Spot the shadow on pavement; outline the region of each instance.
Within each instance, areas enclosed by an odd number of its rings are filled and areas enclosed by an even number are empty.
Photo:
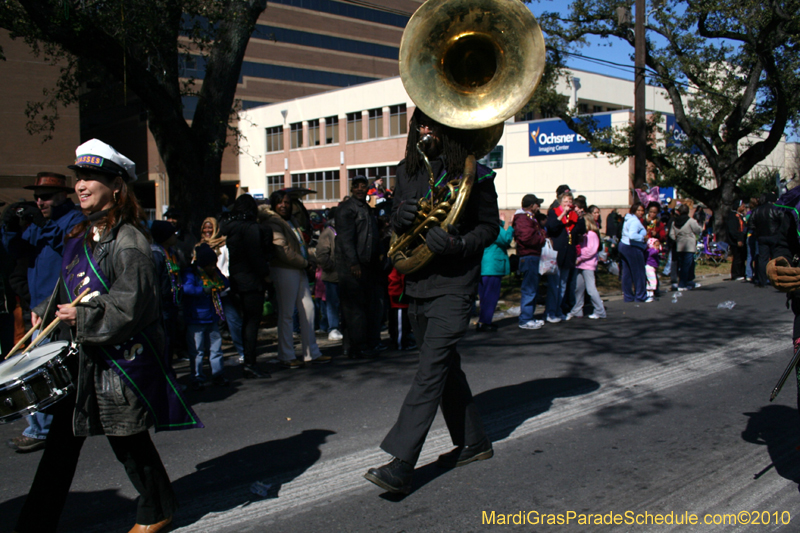
[[[225,511],[264,499],[250,491],[251,485],[258,481],[271,486],[266,498],[279,498],[282,485],[291,481],[303,473],[321,458],[320,448],[334,431],[313,428],[288,438],[251,445],[196,465],[197,471],[171,482],[180,506],[175,517],[175,527],[188,526],[210,513]],[[136,501],[120,496],[116,490],[104,490],[95,492],[70,492],[58,532],[126,531],[134,524],[136,515]],[[24,501],[24,496],[0,503],[0,523],[8,524],[9,532]]]
[[[800,451],[796,450],[800,442],[800,427],[798,427],[798,415],[797,410],[783,405],[768,405],[755,412],[742,413],[749,417],[746,428],[742,433],[742,439],[750,443],[766,446],[771,462],[758,472],[754,472],[754,479],[758,479],[772,468],[782,477],[796,483],[800,483]]]
[[[320,448],[334,431],[319,429],[311,429],[285,439],[275,440],[249,446],[220,456],[197,465],[197,471],[172,482],[174,489],[182,501],[182,507],[177,516],[177,525],[185,526],[198,520],[209,513],[223,511],[264,499],[250,491],[251,484],[259,481],[270,486],[267,498],[279,498],[282,485],[291,481],[303,473],[321,458]]]
[[[489,439],[493,442],[507,438],[514,430],[526,421],[548,411],[552,405],[554,399],[577,396],[590,393],[598,389],[600,385],[595,380],[573,377],[559,378],[539,379],[489,390],[475,396],[475,402],[482,416]],[[433,462],[415,469],[413,491],[417,490],[450,470],[437,467]],[[390,501],[401,501],[404,497],[385,493],[380,496]]]

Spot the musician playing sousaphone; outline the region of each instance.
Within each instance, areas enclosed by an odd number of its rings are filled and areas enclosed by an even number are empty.
[[[413,471],[428,432],[440,405],[455,449],[439,457],[436,465],[448,469],[491,458],[494,452],[471,394],[456,346],[468,328],[471,305],[478,286],[482,253],[499,235],[499,216],[493,171],[475,161],[495,147],[502,134],[503,124],[529,101],[543,74],[545,54],[542,32],[529,9],[517,0],[427,0],[408,21],[400,46],[400,76],[407,93],[417,106],[411,118],[405,157],[398,166],[391,223],[394,234],[388,254],[398,272],[406,275],[405,295],[410,297],[408,315],[420,349],[418,370],[396,422],[380,446],[394,458],[388,464],[368,470],[364,477],[389,492],[407,494],[411,492]]]
[[[168,528],[177,505],[168,475],[148,432],[148,427],[154,426],[156,431],[202,427],[201,422],[181,396],[166,357],[164,332],[160,320],[158,289],[148,238],[145,234],[143,212],[128,184],[136,179],[134,163],[105,143],[94,139],[78,147],[75,165],[69,166],[77,173],[75,191],[88,220],[74,228],[67,237],[58,292],[56,317],[61,320],[60,339],[75,341],[79,347],[78,356],[68,363],[75,381],[75,392],[51,407],[54,417],[44,453],[15,529],[20,533],[36,533],[56,531],[85,437],[105,434],[113,450],[140,495],[135,527],[130,532],[157,532]],[[67,306],[87,288],[90,292],[76,307]],[[37,313],[50,320],[43,308]]]
[[[410,493],[413,469],[440,404],[452,440],[457,449],[439,458],[438,465],[449,468],[492,457],[493,450],[472,397],[456,346],[467,330],[473,297],[477,291],[483,250],[495,240],[499,231],[499,215],[493,170],[478,164],[473,188],[459,223],[445,230],[436,226],[427,233],[427,245],[435,255],[431,262],[416,272],[406,275],[405,295],[410,296],[409,317],[421,353],[418,370],[395,424],[380,446],[394,458],[389,464],[369,470],[365,477],[385,490],[397,493]],[[416,109],[411,118],[405,158],[398,166],[391,223],[395,232],[404,233],[414,224],[420,200],[431,196],[427,169],[416,149],[419,139],[430,136],[424,150],[439,184],[462,175],[469,151],[460,140],[459,132],[440,124]]]

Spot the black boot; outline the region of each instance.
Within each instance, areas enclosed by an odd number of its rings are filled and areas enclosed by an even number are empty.
[[[492,443],[485,437],[478,443],[471,446],[460,446],[445,454],[440,455],[435,464],[441,468],[453,468],[463,466],[472,462],[491,458],[493,455]]]
[[[378,468],[372,468],[363,476],[368,480],[385,490],[393,493],[408,494],[411,492],[411,488],[414,466],[405,462],[398,458],[394,458],[390,463]]]

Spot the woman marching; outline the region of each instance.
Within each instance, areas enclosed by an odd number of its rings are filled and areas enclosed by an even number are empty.
[[[105,435],[139,495],[136,523],[131,532],[156,532],[168,529],[177,506],[168,475],[148,432],[148,427],[154,426],[156,431],[204,427],[182,397],[167,361],[164,332],[161,324],[156,274],[143,224],[142,210],[126,183],[136,179],[134,163],[106,144],[93,138],[76,150],[76,192],[88,220],[73,229],[66,239],[55,316],[61,320],[60,338],[78,343],[78,356],[66,359],[75,379],[75,391],[50,409],[54,417],[44,453],[14,531],[21,533],[56,531],[86,436]],[[66,305],[88,288],[90,292],[75,308]],[[45,309],[36,309],[37,315],[52,318]]]

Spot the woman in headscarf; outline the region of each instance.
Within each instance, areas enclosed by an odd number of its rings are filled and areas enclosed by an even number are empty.
[[[217,257],[216,266],[226,279],[230,279],[229,262],[229,250],[226,244],[226,237],[222,235],[216,217],[206,217],[201,226],[201,240],[195,247],[195,258],[197,248],[203,244],[207,244],[215,253]],[[240,357],[240,362],[244,364],[244,348],[242,338],[242,330],[241,305],[236,294],[229,289],[223,293],[221,298],[224,315],[232,341]]]

